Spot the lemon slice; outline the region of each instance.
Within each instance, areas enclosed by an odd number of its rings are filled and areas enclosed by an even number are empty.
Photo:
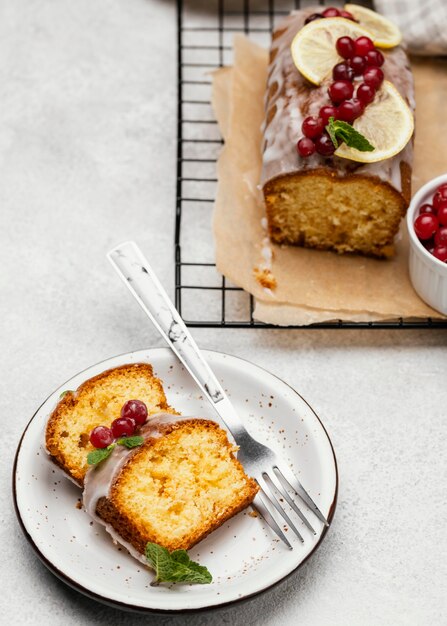
[[[399,45],[402,39],[402,35],[399,29],[390,21],[381,15],[374,11],[355,4],[346,4],[344,8],[352,14],[359,22],[359,24],[370,32],[376,46],[383,48],[391,48]]]
[[[338,54],[336,48],[336,42],[339,37],[348,36],[355,39],[361,36],[372,36],[369,31],[352,21],[344,18],[338,17],[334,18],[327,18],[311,22],[302,28],[295,37],[291,45],[291,53],[295,65],[305,78],[315,85],[319,85],[325,78],[331,74],[333,66],[343,60]]]
[[[413,114],[395,87],[388,81],[384,81],[381,87],[377,92],[374,101],[366,107],[364,113],[353,123],[353,127],[368,139],[375,149],[370,152],[362,152],[343,143],[335,152],[336,156],[364,163],[371,163],[390,158],[400,152],[411,138],[414,128]]]

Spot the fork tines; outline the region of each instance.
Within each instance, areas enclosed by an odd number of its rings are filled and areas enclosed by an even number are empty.
[[[330,525],[301,483],[286,465],[275,463],[270,473],[264,471],[255,477],[261,489],[253,503],[254,507],[264,519],[271,528],[285,544],[289,549],[293,549],[293,547],[276,521],[273,513],[273,509],[277,511],[289,528],[293,531],[303,544],[304,538],[290,518],[281,503],[285,500],[290,507],[298,516],[307,528],[315,535],[317,534],[315,530],[287,490],[291,490],[302,499],[307,506],[326,527]],[[278,499],[277,493],[281,495]]]

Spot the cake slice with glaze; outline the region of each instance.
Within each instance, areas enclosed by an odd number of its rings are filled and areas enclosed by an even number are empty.
[[[83,502],[88,513],[105,527],[114,539],[126,547],[132,555],[144,562],[145,547],[148,542],[157,543],[170,551],[190,548],[252,502],[259,488],[255,480],[246,475],[242,466],[235,456],[236,447],[229,442],[226,432],[212,420],[162,414],[149,418],[138,434],[144,438],[144,443],[137,448],[129,450],[117,444],[109,458],[90,469],[86,475]]]

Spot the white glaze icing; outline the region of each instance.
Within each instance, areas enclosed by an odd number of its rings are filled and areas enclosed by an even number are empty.
[[[280,175],[324,167],[334,171],[339,176],[355,173],[378,177],[383,181],[389,183],[401,193],[402,187],[400,164],[405,162],[411,165],[413,149],[412,140],[396,157],[371,164],[362,164],[336,157],[329,158],[316,154],[304,159],[299,157],[296,150],[297,140],[302,136],[301,125],[304,118],[309,115],[317,115],[320,108],[330,103],[327,94],[327,82],[319,86],[311,86],[303,77],[294,65],[290,50],[291,43],[295,35],[303,26],[306,17],[314,12],[318,12],[319,6],[301,11],[294,11],[277,26],[272,44],[271,53],[274,57],[270,64],[266,95],[266,117],[262,127],[264,140],[261,184]],[[415,106],[413,81],[407,57],[402,48],[396,48],[389,51],[383,51],[385,58],[383,69],[386,79],[390,80],[413,110]]]
[[[270,240],[269,237],[265,237],[262,241],[261,255],[264,261],[264,265],[267,269],[271,269],[272,260],[273,256],[273,252],[270,244]]]
[[[116,532],[114,528],[99,517],[96,512],[97,504],[100,498],[108,497],[115,480],[126,462],[131,458],[138,448],[129,449],[118,444],[108,458],[97,466],[89,467],[84,480],[83,503],[86,512],[96,521],[101,524],[112,537],[113,541],[125,547],[131,555],[143,563],[146,563],[145,556],[139,553],[130,543],[126,541]],[[141,428],[138,434],[146,439],[158,439],[164,435],[163,427],[183,421],[200,418],[188,416],[181,416],[165,413],[151,415],[148,420]]]

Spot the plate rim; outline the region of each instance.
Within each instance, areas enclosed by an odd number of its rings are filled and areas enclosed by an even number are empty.
[[[307,556],[295,567],[281,578],[264,588],[236,599],[202,607],[182,609],[163,609],[138,606],[133,604],[107,598],[90,590],[71,578],[43,554],[26,528],[19,509],[16,486],[18,460],[24,438],[31,424],[40,410],[53,394],[55,390],[49,394],[36,410],[24,428],[15,453],[12,471],[12,490],[14,509],[22,532],[36,555],[52,574],[71,588],[92,599],[110,607],[134,613],[164,615],[194,614],[228,608],[245,603],[285,582],[291,576],[295,573],[311,558],[322,543],[331,526],[337,505],[339,486],[339,474],[337,460],[334,448],[328,433],[321,419],[313,408],[300,393],[284,380],[264,367],[244,358],[218,350],[202,349],[203,354],[212,353],[222,356],[227,356],[250,364],[264,371],[285,385],[306,404],[318,421],[326,436],[333,456],[335,475],[335,487],[334,496],[329,508],[329,512],[327,518],[330,525],[324,527],[319,539]],[[58,387],[62,387],[72,379],[92,368],[112,360],[137,353],[153,351],[170,352],[175,355],[169,347],[161,347],[157,346],[134,350],[109,357],[87,367],[72,376]]]

